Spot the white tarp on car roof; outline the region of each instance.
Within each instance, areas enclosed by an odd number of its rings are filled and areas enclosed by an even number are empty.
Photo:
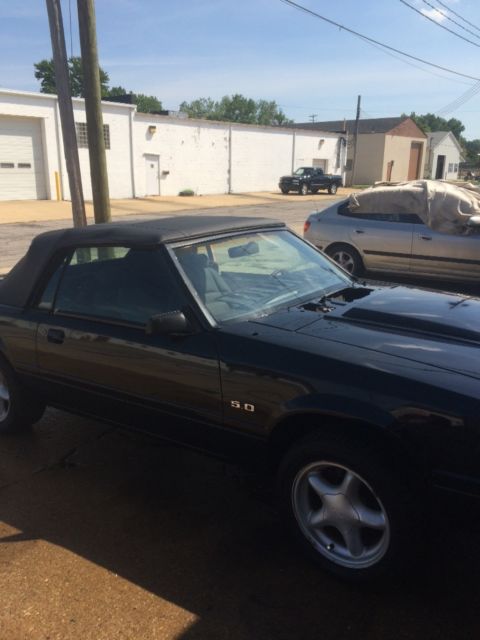
[[[363,191],[350,195],[348,207],[353,213],[413,213],[418,215],[427,226],[434,230],[451,234],[463,234],[468,233],[468,221],[471,216],[480,214],[480,189],[469,183],[460,185],[443,181],[423,180],[398,183],[380,183]]]

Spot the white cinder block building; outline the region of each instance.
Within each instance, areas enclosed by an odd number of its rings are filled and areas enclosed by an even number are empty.
[[[346,156],[346,141],[342,135],[336,133],[207,121],[137,113],[134,105],[103,102],[103,113],[110,194],[112,198],[142,197],[156,195],[177,195],[182,189],[191,189],[198,194],[210,194],[277,190],[279,177],[303,165],[321,166],[328,173],[343,174]],[[45,94],[0,90],[0,200],[31,199],[69,199],[69,193],[57,97]],[[91,200],[91,192],[85,108],[83,99],[73,99],[84,195]]]

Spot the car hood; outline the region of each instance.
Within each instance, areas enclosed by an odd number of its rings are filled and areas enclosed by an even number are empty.
[[[318,302],[313,301],[299,307],[276,313],[255,322],[294,332],[300,337],[317,338],[377,351],[480,378],[480,299],[460,295],[434,292],[398,286],[389,288],[352,288],[359,298],[348,301],[351,295],[333,296]]]

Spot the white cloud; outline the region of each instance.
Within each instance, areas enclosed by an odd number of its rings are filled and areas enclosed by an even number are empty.
[[[427,17],[432,19],[435,21],[440,23],[446,20],[446,14],[441,12],[436,9],[432,8],[433,9],[426,9],[422,8],[421,13]]]

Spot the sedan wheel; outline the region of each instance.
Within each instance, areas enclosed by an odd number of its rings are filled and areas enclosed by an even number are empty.
[[[388,517],[381,502],[367,482],[355,472],[347,467],[329,462],[317,462],[302,468],[298,473],[293,483],[292,494],[293,512],[301,530],[317,551],[331,561],[342,567],[357,569],[367,568],[379,562],[388,550],[390,537],[390,527]]]
[[[350,273],[354,273],[355,262],[353,256],[348,252],[343,250],[339,250],[332,255],[332,258],[343,268]]]
[[[327,248],[326,253],[330,257],[345,270],[352,275],[360,275],[364,269],[362,259],[355,249],[346,244],[335,244]]]

